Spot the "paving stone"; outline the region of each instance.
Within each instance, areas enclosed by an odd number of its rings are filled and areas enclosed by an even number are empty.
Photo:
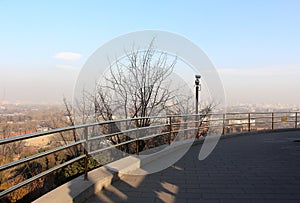
[[[87,202],[91,203],[98,202],[140,202],[144,203],[151,202],[181,202],[185,203],[196,202],[220,203],[249,202],[300,202],[300,176],[299,172],[300,166],[300,158],[299,153],[294,153],[296,144],[290,141],[293,138],[300,137],[300,131],[273,133],[256,135],[242,136],[220,140],[213,152],[208,158],[202,161],[197,160],[201,145],[194,145],[184,157],[172,166],[160,172],[142,177],[128,176],[123,179],[113,183],[113,187],[109,187],[91,197]],[[273,142],[268,141],[272,138]]]
[[[233,198],[232,194],[225,194],[221,193],[223,194],[219,193],[213,194],[209,193],[205,193],[204,195],[203,193],[203,198],[206,199],[231,199]]]
[[[263,195],[264,194],[257,194],[259,193],[251,194],[247,193],[241,194],[241,193],[239,194],[233,194],[233,198],[236,199],[255,199],[253,200],[260,199],[265,199]]]
[[[216,191],[218,193],[223,193],[232,194],[241,193],[245,193],[245,191],[241,189],[237,188],[217,188]]]
[[[220,200],[210,200],[196,199],[188,199],[188,203],[220,203]],[[179,200],[178,203],[180,203]]]
[[[220,201],[222,203],[252,203],[252,200],[246,199],[225,199]]]

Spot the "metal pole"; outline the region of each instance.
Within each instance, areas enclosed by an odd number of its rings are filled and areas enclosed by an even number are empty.
[[[196,115],[196,118],[195,127],[197,130],[195,130],[196,137],[198,136],[198,129],[196,128],[200,127],[198,125],[199,117],[198,113],[199,115],[199,109],[198,111],[199,103],[199,87],[200,81],[198,80],[202,77],[199,75],[195,75],[195,82],[196,90],[195,88],[196,93],[195,91],[196,95],[195,93],[196,99],[196,104],[195,108],[196,112],[195,111]]]
[[[199,101],[199,91],[200,81],[199,81],[201,77],[200,75],[195,75],[195,79],[196,77],[195,81],[196,91],[195,89],[196,93],[195,91],[196,95],[195,93],[196,97],[196,112],[194,113],[198,114],[199,112],[198,113]]]
[[[272,131],[274,128],[274,112],[272,112]]]
[[[136,148],[136,155],[139,156],[139,148],[140,142],[139,141],[140,135],[141,133],[139,129],[136,133],[136,142],[135,140]],[[139,122],[140,119],[139,119],[137,120],[135,121],[138,122]]]
[[[88,127],[85,127],[84,130],[84,136],[85,140],[84,147],[84,152],[85,156],[84,163],[84,180],[88,180],[88,148],[87,150],[88,144]]]
[[[170,115],[169,120],[169,133],[168,144],[170,145],[171,144],[172,130],[172,118]]]
[[[223,114],[223,126],[222,135],[226,134],[225,133],[225,114]]]
[[[296,112],[295,115],[295,128],[297,128],[298,118],[298,112]]]
[[[251,129],[251,117],[249,112],[248,114],[248,130],[250,133]]]
[[[137,138],[136,143],[136,155],[139,156],[139,138]]]
[[[198,111],[199,103],[199,87],[200,86],[196,85],[196,112],[197,116],[199,112],[198,113],[199,109]]]
[[[183,117],[184,125],[184,139],[187,139],[188,137],[188,133],[187,128],[188,130],[187,117],[185,116]]]

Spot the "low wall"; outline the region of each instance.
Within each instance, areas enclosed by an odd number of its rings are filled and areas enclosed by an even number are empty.
[[[112,182],[122,178],[122,176],[130,174],[139,175],[145,175],[147,174],[154,169],[158,168],[158,166],[164,165],[168,168],[168,162],[175,163],[181,156],[185,154],[184,150],[188,150],[190,144],[191,146],[194,140],[187,140],[175,142],[170,145],[164,145],[150,150],[144,151],[140,153],[139,157],[134,156],[130,156],[108,164],[97,169],[90,171],[88,177],[89,181],[84,181],[84,176],[82,175],[62,185],[42,196],[33,202],[35,203],[72,202],[83,202],[95,193],[103,189],[103,187],[110,185]],[[165,158],[163,157],[168,156],[167,163]]]

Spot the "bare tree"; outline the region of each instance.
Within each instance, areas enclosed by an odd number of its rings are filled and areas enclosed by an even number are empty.
[[[104,76],[103,81],[97,85],[97,96],[95,100],[97,104],[97,109],[104,120],[108,119],[111,120],[115,117],[136,118],[142,118],[135,120],[135,127],[141,128],[150,125],[152,120],[147,117],[160,114],[175,103],[174,96],[176,93],[175,89],[172,91],[170,77],[172,73],[178,57],[170,57],[167,53],[155,50],[154,47],[154,41],[153,39],[146,50],[133,50],[125,55],[125,57],[118,59],[109,67],[108,74]],[[126,136],[122,138],[117,137],[118,142],[123,139],[129,139]],[[142,149],[144,144],[140,142]]]
[[[64,107],[63,109],[53,113],[49,113],[48,118],[45,122],[47,126],[53,129],[57,128],[61,128],[67,125],[68,126],[75,126],[76,123],[75,123],[73,111],[73,106],[69,103],[65,97],[63,97],[63,103]],[[51,136],[51,142],[54,142],[56,146],[57,145],[65,144],[66,145],[77,141],[81,138],[80,137],[76,131],[75,129],[74,129],[70,131],[60,132],[57,134],[60,136]],[[65,154],[69,157],[75,157],[81,154],[81,150],[80,146],[72,146],[74,147],[67,148],[67,153]]]
[[[4,162],[3,163],[12,161],[14,158],[19,157],[21,153],[22,147],[24,147],[24,142],[22,141],[16,141],[16,142],[0,145],[0,156],[1,158],[0,163]],[[11,133],[16,131],[19,129],[15,128],[17,127],[10,124],[6,123],[0,127],[2,127],[2,136],[0,133],[0,139],[4,139],[12,136]]]
[[[193,111],[190,107],[189,101],[193,98],[190,94],[187,98],[180,97],[180,90],[173,85],[172,76],[174,68],[177,62],[177,57],[155,49],[153,39],[146,50],[133,50],[125,54],[125,56],[116,60],[110,66],[100,82],[96,83],[95,89],[90,91],[84,90],[80,99],[75,102],[75,119],[81,123],[109,120],[113,120],[116,118],[140,118],[135,120],[134,127],[140,128],[148,126],[154,121],[148,117],[159,115],[162,113],[167,114],[192,113]],[[120,133],[111,137],[111,142],[115,143],[119,143],[130,138]],[[120,132],[119,127],[116,123],[110,123],[105,130],[109,133],[113,133]]]
[[[154,49],[153,40],[147,49],[142,51],[132,51],[126,54],[124,58],[116,60],[116,62],[109,67],[109,74],[104,77],[104,83],[99,83],[98,87],[97,87],[100,98],[107,98],[107,94],[103,94],[103,92],[110,92],[110,107],[107,109],[107,102],[102,100],[100,104],[103,106],[99,108],[104,110],[111,109],[106,113],[112,113],[111,110],[115,110],[113,112],[128,118],[143,117],[147,117],[158,114],[165,110],[167,106],[173,104],[174,95],[176,92],[170,88],[170,81],[169,79],[177,60],[177,57],[171,57],[166,53],[158,51]],[[142,127],[150,125],[151,120],[147,119],[137,120],[136,127]]]

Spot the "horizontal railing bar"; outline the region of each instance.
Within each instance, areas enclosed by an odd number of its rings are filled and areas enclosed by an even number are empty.
[[[295,123],[295,120],[290,120],[282,121],[274,120],[273,123],[283,123],[283,124],[288,122],[292,122]]]
[[[193,128],[188,128],[179,130],[175,130],[171,131],[171,133],[175,133],[187,131],[193,131],[195,130],[208,128],[209,126],[205,127],[201,127]],[[166,135],[170,134],[170,132],[163,132],[165,133],[156,134],[148,136],[145,136],[139,139],[139,140],[143,140],[155,137]]]
[[[187,131],[194,131],[199,129],[201,128],[196,127],[198,128],[191,128],[185,129],[175,130],[171,132],[173,133],[177,133]]]
[[[90,141],[99,139],[108,137],[121,134],[124,134],[137,131],[145,130],[154,128],[165,127],[169,126],[169,124],[162,124],[160,125],[150,126],[138,128],[134,128],[125,130],[122,131],[109,134],[100,135],[95,137],[90,137],[89,140]]]
[[[255,124],[272,124],[270,122],[256,121],[255,120]]]
[[[48,135],[58,133],[72,130],[79,129],[87,127],[92,127],[98,125],[103,125],[107,124],[120,122],[131,121],[146,119],[164,118],[175,117],[181,117],[178,115],[179,116],[175,115],[170,116],[166,115],[167,116],[160,116],[144,117],[132,118],[128,118],[116,120],[111,120],[98,122],[83,124],[74,126],[70,126],[61,128],[53,129],[48,131],[32,133],[30,134],[25,134],[2,139],[0,141],[0,145],[3,144],[7,144],[12,142],[19,141],[27,139],[39,137],[44,135]],[[192,114],[190,115],[184,115],[187,116],[193,116]]]
[[[156,137],[169,134],[171,132],[166,132],[164,133],[163,133],[147,136],[142,137],[138,139],[135,139],[124,142],[104,148],[89,152],[90,155],[104,151],[115,147],[120,146],[133,142],[137,140],[143,140],[148,139],[154,137]],[[179,130],[181,131],[190,130],[196,130],[200,128],[202,127],[200,127],[198,128],[191,128],[183,130]],[[176,131],[172,131],[172,133],[174,132],[178,132]]]
[[[67,131],[72,130],[73,130],[77,127],[73,126],[67,126],[69,127],[55,129],[43,132],[38,132],[30,134],[25,134],[2,139],[0,141],[0,145],[5,144],[11,143],[12,142],[19,141],[27,139],[34,138],[46,135],[58,133]]]
[[[142,127],[131,129],[129,130],[137,131],[150,129],[155,128],[166,127],[170,125],[171,124],[162,124],[158,125],[148,126]],[[127,133],[132,131],[130,131],[125,130],[121,132]],[[173,122],[172,124],[174,124]]]
[[[24,158],[21,159],[4,165],[0,166],[0,171],[13,167],[20,164],[26,163],[35,159],[51,154],[68,148],[81,144],[85,142],[85,140],[80,140],[82,141],[77,141],[77,142],[62,146],[49,150]]]
[[[230,126],[235,126],[244,125],[248,125],[248,123],[242,123],[240,124],[226,124],[225,126],[229,127]]]
[[[265,116],[261,117],[251,117],[251,119],[271,119],[273,117],[271,116]]]
[[[289,116],[275,116],[272,118],[276,119],[274,118],[280,118],[285,117],[289,118]]]
[[[225,118],[225,121],[236,120],[247,120],[247,122],[249,118],[247,117],[242,117],[238,118]],[[252,118],[251,117],[251,119],[252,119]],[[223,119],[222,118],[222,120],[223,120]]]
[[[210,122],[219,121],[223,121],[223,118],[220,118],[216,119],[204,120],[201,122]]]
[[[88,142],[96,140],[103,138],[104,138],[115,135],[122,134],[120,133],[114,133],[112,134],[107,134],[99,135],[94,137],[90,137],[88,138]]]
[[[201,122],[205,122],[204,121],[200,121],[190,120],[192,121],[180,122],[180,124],[193,124]],[[172,124],[173,124],[173,123],[172,122]]]
[[[293,114],[298,113],[300,112],[296,112],[292,111],[290,112],[274,112],[274,114]],[[271,113],[272,113],[272,112],[271,111]]]
[[[138,139],[134,139],[127,141],[113,145],[112,145],[108,147],[103,148],[89,152],[89,155],[93,155],[93,154],[97,153],[110,149],[120,146],[133,142],[137,140]]]
[[[223,114],[229,115],[240,114],[238,115],[247,114],[253,115],[258,114],[273,114],[271,113],[277,114],[292,113],[290,114],[296,113],[300,113],[296,111],[291,111],[289,112],[250,112],[252,113],[246,112],[240,112],[242,113],[236,112],[228,112]],[[210,114],[208,115],[212,115],[214,114]]]
[[[30,134],[25,134],[23,135],[6,138],[0,140],[0,145],[23,140],[38,137],[45,135],[48,135],[67,131],[72,130],[99,125],[103,125],[105,124],[129,121],[132,121],[146,119],[164,118],[177,117],[198,116],[206,117],[210,115],[222,115],[224,114],[215,114],[211,113],[206,115],[200,114],[179,115],[175,115],[157,116],[147,117],[129,118],[114,120],[104,121],[91,123],[78,125],[74,126],[70,126],[62,128],[55,129],[43,132],[38,132]],[[248,114],[250,113],[226,113],[225,115],[232,115],[237,114],[239,115]],[[267,112],[266,113],[260,112],[253,112],[249,115],[256,114],[272,114]],[[297,113],[295,112],[276,112],[276,114],[293,113]],[[231,118],[227,118],[225,119],[229,119]]]
[[[157,134],[146,136],[143,137],[138,140],[145,140],[150,138],[157,137],[170,134],[170,132],[164,132],[166,133]]]
[[[181,117],[194,117],[201,116],[202,118],[207,116],[208,115],[212,115],[210,114],[204,114],[198,113],[200,114],[184,114],[169,116],[171,115],[166,115],[166,118],[174,117],[172,118]]]
[[[229,112],[224,114],[229,115],[246,115],[250,113],[244,112],[239,113],[237,112]]]
[[[179,122],[173,123],[172,121],[172,125],[176,124],[174,125],[176,125],[180,124],[179,125],[187,124],[191,122],[192,121],[181,121],[183,122]],[[166,126],[170,126],[170,124],[166,124]],[[194,120],[193,122],[195,122]]]
[[[180,125],[185,123],[187,122],[172,122],[172,125]],[[196,122],[200,122],[198,121],[193,121]],[[167,124],[168,127],[170,124]]]
[[[38,179],[51,173],[68,165],[84,158],[85,158],[85,155],[82,155],[77,157],[62,164],[56,166],[30,178],[7,189],[1,192],[0,193],[0,198],[28,184]]]
[[[203,126],[203,128],[207,128],[216,127],[223,127],[223,124],[217,124],[219,125],[215,125]],[[200,126],[200,128],[201,128],[201,127]]]

